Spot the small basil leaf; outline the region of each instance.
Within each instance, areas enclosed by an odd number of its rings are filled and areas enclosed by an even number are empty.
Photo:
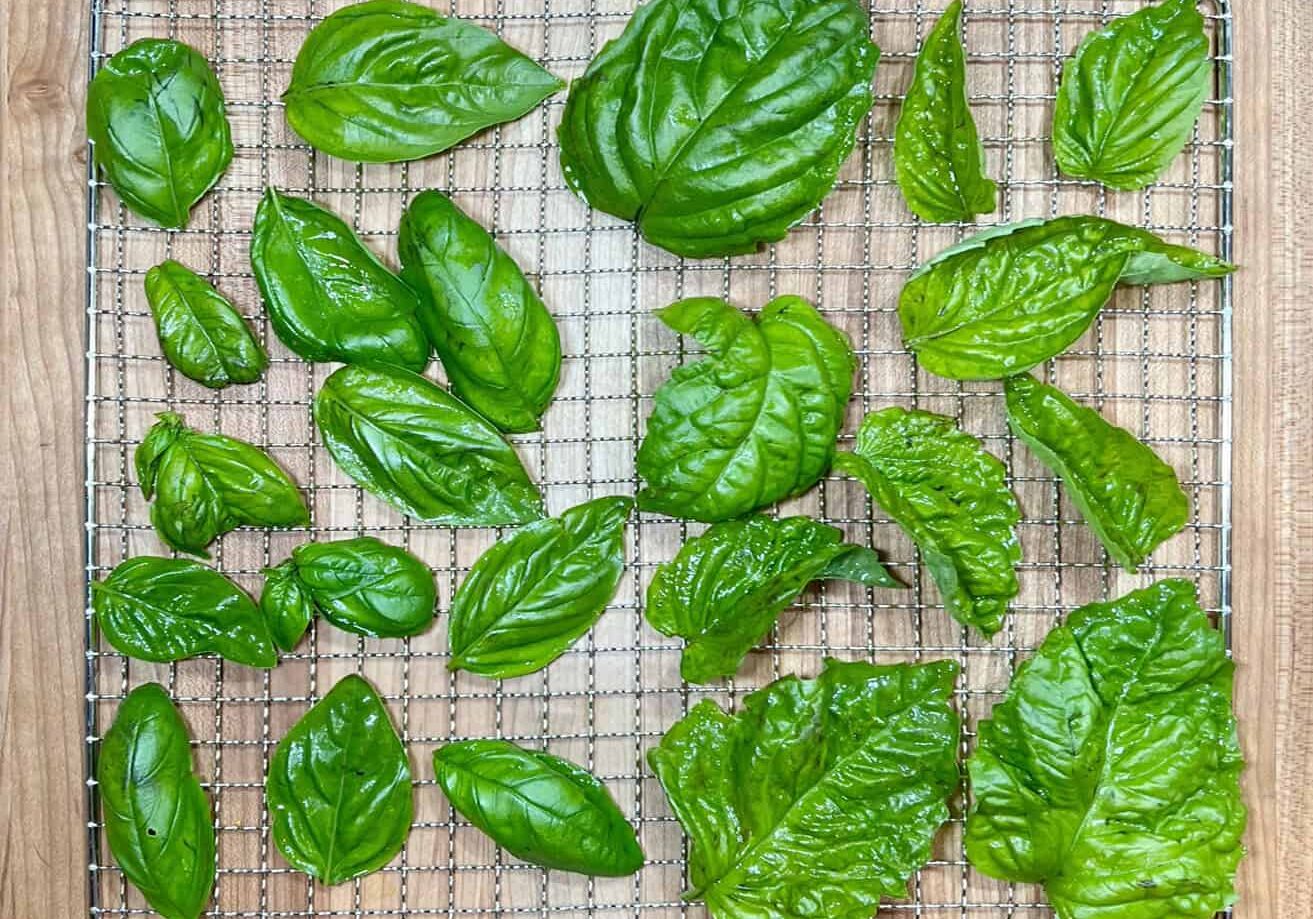
[[[452,668],[499,679],[538,671],[562,654],[595,623],[614,595],[624,568],[623,536],[625,523],[634,505],[628,497],[605,497],[569,509],[559,517],[532,522],[498,541],[478,559],[452,598],[449,627]]]
[[[659,318],[674,330],[694,337],[710,351],[710,357],[678,368],[655,395],[655,406],[637,455],[637,471],[646,482],[637,499],[641,509],[710,522],[735,518],[802,492],[814,485],[829,467],[853,381],[855,358],[846,336],[825,321],[809,303],[796,296],[781,296],[766,305],[756,322],[721,299],[699,298],[680,301],[660,311]]]
[[[387,708],[368,682],[356,675],[347,675],[291,728],[274,750],[265,784],[274,842],[289,864],[330,886],[379,870],[401,851],[409,832],[413,811],[411,771],[407,755],[392,724]]]
[[[396,367],[341,367],[327,379],[314,400],[313,415],[323,441],[338,466],[364,488],[412,517],[450,525],[495,526],[523,523],[543,517],[542,500],[517,455],[493,425],[430,380]]]
[[[285,651],[292,651],[308,628],[315,614],[315,606],[310,594],[297,577],[294,564],[290,559],[278,565],[264,570],[265,581],[260,598],[260,608],[275,644]]]
[[[516,857],[542,867],[599,876],[625,876],[640,870],[645,860],[634,831],[603,784],[588,771],[543,751],[527,750],[503,740],[472,740],[445,744],[433,754],[436,780],[455,810]]]
[[[210,804],[194,771],[187,727],[162,686],[150,682],[131,691],[121,703],[114,721],[102,740],[97,761],[97,787],[104,815],[104,829],[109,848],[125,877],[142,893],[150,907],[166,919],[197,919],[209,901],[216,877],[216,838]]]
[[[539,419],[553,396],[560,373],[561,351],[558,332],[550,314],[511,257],[493,239],[491,235],[438,191],[426,191],[417,196],[403,215],[400,227],[399,250],[405,278],[421,296],[420,318],[439,355],[452,392],[506,432],[527,432],[539,429]]]
[[[233,305],[203,278],[176,261],[168,260],[148,270],[145,279],[145,289],[163,351],[169,362],[187,377],[208,387],[218,389],[234,383],[250,383],[259,379],[268,364],[266,355]]]
[[[192,206],[216,183],[231,162],[234,150],[222,90],[206,59],[190,46],[171,40],[148,38],[139,40],[115,54],[96,72],[87,94],[87,131],[94,144],[95,159],[124,204],[140,215],[171,229],[186,226]]]

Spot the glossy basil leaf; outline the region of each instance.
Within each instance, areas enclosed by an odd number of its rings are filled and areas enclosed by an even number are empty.
[[[1034,657],[1021,665],[1004,699],[979,726],[978,745],[968,761],[973,801],[966,828],[966,851],[971,864],[991,877],[1043,885],[1060,919],[1208,919],[1235,901],[1234,880],[1246,817],[1238,782],[1243,763],[1231,710],[1233,666],[1226,656],[1224,639],[1198,607],[1192,583],[1169,579],[1116,600],[1082,607],[1048,635]]]
[[[543,517],[542,500],[517,455],[492,424],[425,377],[396,368],[351,366],[339,369],[327,379],[314,400],[313,415],[323,441],[338,466],[360,485],[406,514],[434,523],[475,526],[515,525]]]
[[[958,668],[951,661],[885,666],[829,660],[815,681],[789,676],[747,696],[738,715],[727,715],[709,699],[701,702],[648,753],[649,761],[692,845],[687,862],[693,889],[686,895],[704,900],[713,919],[869,919],[884,897],[906,897],[908,877],[928,861],[934,836],[949,816],[947,801],[958,785],[958,720],[948,703]]]
[[[420,318],[439,355],[452,392],[506,432],[537,431],[540,418],[556,390],[561,364],[561,348],[557,329],[550,314],[513,259],[494,240],[488,232],[439,191],[425,191],[415,198],[401,218],[399,245],[404,277],[421,296]]]
[[[114,721],[102,739],[97,760],[97,788],[104,815],[104,829],[110,851],[126,878],[142,893],[150,907],[166,919],[197,919],[209,901],[216,875],[216,838],[210,804],[194,771],[187,728],[163,687],[153,682],[134,689],[121,703]]]
[[[344,159],[367,162],[394,162],[421,158],[442,151],[489,126],[521,117],[565,85],[562,81],[485,29],[458,19],[446,18],[427,7],[396,0],[375,0],[339,9],[313,28],[296,56],[290,85],[283,95],[287,120],[293,129],[313,147]]]
[[[859,430],[854,453],[839,453],[834,468],[861,481],[879,506],[912,538],[940,591],[946,609],[960,622],[990,636],[999,630],[1009,602],[1020,590],[1015,568],[1022,557],[1015,528],[1022,514],[1007,484],[1007,469],[970,435],[959,429],[950,417],[893,407],[867,415]]]
[[[231,161],[234,152],[222,89],[204,56],[189,46],[173,40],[147,38],[138,40],[106,61],[92,80],[87,94],[87,131],[94,144],[95,160],[125,205],[138,214],[168,228],[184,228],[193,205],[219,180]]]
[[[434,753],[434,768],[438,784],[457,811],[514,856],[542,867],[598,876],[624,876],[642,868],[645,858],[634,832],[603,784],[588,771],[544,751],[524,749],[504,740],[471,740],[446,744]]]
[[[686,642],[681,658],[681,675],[689,682],[703,683],[733,675],[749,650],[763,639],[784,609],[792,604],[811,581],[831,578],[852,580],[872,586],[893,587],[899,586],[869,548],[844,543],[842,531],[803,516],[776,519],[760,515],[715,525],[702,535],[686,541],[672,561],[659,565],[648,588],[646,618],[663,635],[683,637]]]
[[[280,648],[286,651],[294,649],[314,618],[316,609],[312,596],[297,577],[294,567],[289,561],[264,571],[265,581],[260,597],[260,607],[273,641]]]
[[[1193,0],[1167,0],[1118,19],[1086,37],[1071,60],[1065,64],[1055,107],[1052,139],[1057,166],[1069,176],[1096,180],[1115,188],[1133,191],[1154,183],[1186,145],[1213,83],[1205,24]]]
[[[810,304],[796,296],[782,296],[767,304],[755,321],[721,299],[697,298],[680,301],[659,311],[661,320],[675,331],[692,336],[710,352],[710,356],[677,369],[655,394],[655,405],[637,455],[637,469],[646,486],[637,494],[640,509],[711,522],[735,518],[802,492],[814,485],[829,467],[851,389],[856,363],[848,338],[824,320]]]
[[[582,78],[573,81],[559,130],[562,171],[569,186],[595,208],[636,223],[647,241],[682,256],[703,258],[748,253],[782,237],[812,211],[833,187],[838,170],[854,146],[856,130],[872,105],[871,83],[879,52],[869,38],[870,25],[862,6],[852,0],[652,0],[636,10],[622,35],[602,48]]]
[[[250,383],[258,380],[267,366],[267,356],[234,306],[203,278],[176,261],[168,260],[148,270],[145,279],[145,289],[163,351],[169,362],[187,377],[210,388],[219,389],[234,383]]]
[[[411,771],[407,755],[392,724],[386,707],[369,683],[357,675],[347,675],[291,728],[275,748],[266,779],[266,802],[271,815],[273,840],[289,864],[330,886],[379,870],[401,851],[409,832],[413,811]]]
[[[634,502],[627,497],[603,497],[571,508],[558,517],[532,522],[498,541],[478,559],[452,598],[449,627],[452,668],[499,679],[539,671],[562,654],[596,622],[616,592],[624,568],[623,531]]]
[[[220,535],[240,526],[290,527],[308,524],[310,516],[295,484],[263,451],[245,442],[225,435],[200,433],[186,427],[180,415],[164,411],[138,448],[133,459],[143,496],[152,500],[151,520],[160,538],[174,549],[207,558],[207,546]]]
[[[1175,471],[1129,432],[1104,420],[1097,411],[1078,404],[1059,390],[1027,375],[1009,378],[1005,389],[1010,427],[1062,481],[1074,503],[1112,557],[1132,573],[1159,544],[1182,529],[1189,518],[1189,502],[1178,481]]]
[[[972,221],[977,215],[993,212],[997,206],[997,185],[984,174],[984,153],[967,100],[965,55],[961,39],[962,2],[953,0],[921,45],[910,86],[904,99],[895,132],[894,151],[897,182],[910,209],[924,220],[938,222]]]
[[[995,379],[1019,373],[1063,352],[1083,334],[1119,283],[1150,284],[1221,277],[1235,270],[1230,264],[1189,248],[1167,244],[1149,232],[1094,216],[1073,216],[993,228],[945,252],[913,274],[900,295],[899,312],[905,343],[928,372],[955,379]]]

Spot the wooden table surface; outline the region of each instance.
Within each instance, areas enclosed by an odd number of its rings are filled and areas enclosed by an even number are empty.
[[[83,767],[83,417],[86,154],[82,116],[88,32],[86,0],[13,0],[0,8],[0,63],[5,111],[0,138],[0,286],[3,290],[3,470],[3,567],[0,588],[0,918],[61,919],[86,915],[86,861]],[[1313,713],[1313,301],[1313,87],[1307,71],[1313,56],[1313,10],[1305,0],[1249,0],[1236,22],[1237,166],[1235,236],[1240,273],[1235,292],[1234,645],[1238,668],[1236,705],[1249,768],[1244,778],[1250,810],[1249,856],[1242,865],[1240,919],[1313,916],[1313,733],[1305,725]]]

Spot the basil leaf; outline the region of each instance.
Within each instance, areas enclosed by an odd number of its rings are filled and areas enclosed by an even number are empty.
[[[879,52],[869,39],[870,23],[862,7],[852,0],[749,0],[728,5],[717,0],[653,0],[637,9],[622,35],[606,45],[571,88],[559,130],[562,170],[568,185],[595,208],[636,223],[648,241],[678,255],[700,258],[748,253],[782,237],[818,205],[833,187],[838,170],[854,146],[856,130],[872,105],[871,83]]]
[[[150,518],[161,539],[174,549],[208,558],[206,547],[219,536],[241,525],[277,527],[301,526],[309,523],[309,514],[293,481],[262,451],[246,442],[219,434],[203,434],[186,427],[180,415],[164,411],[135,453],[136,471],[144,498],[154,499]]]
[[[341,368],[327,379],[314,400],[313,415],[323,441],[338,466],[364,488],[411,516],[448,525],[497,526],[523,523],[543,517],[541,497],[514,450],[491,424],[431,381],[396,367],[352,367]]]
[[[449,626],[452,668],[499,679],[538,671],[557,658],[594,625],[616,592],[624,567],[623,534],[634,501],[626,497],[604,497],[566,510],[560,517],[532,522],[498,541],[478,559],[452,598]]]
[[[949,250],[914,274],[900,294],[899,313],[905,343],[926,370],[953,379],[995,379],[1020,373],[1064,351],[1084,333],[1119,282],[1145,284],[1220,277],[1232,272],[1235,266],[1192,249],[1167,244],[1149,232],[1094,216],[1073,216],[994,229]]]
[[[1182,529],[1189,517],[1189,502],[1178,481],[1175,471],[1129,432],[1106,421],[1095,410],[1079,405],[1059,390],[1028,375],[1010,378],[1005,382],[1009,425],[1043,462],[1060,476],[1072,499],[1111,556],[1132,573],[1159,544]]]
[[[267,366],[267,356],[231,302],[215,290],[206,280],[176,261],[168,260],[148,270],[145,279],[145,289],[163,351],[169,362],[187,377],[210,388],[219,389],[234,383],[249,383],[257,381]]]
[[[727,715],[709,699],[701,702],[648,753],[649,762],[692,845],[687,864],[694,889],[685,896],[703,899],[714,919],[810,919],[870,919],[883,896],[906,897],[908,877],[929,860],[933,838],[949,816],[947,801],[958,785],[958,719],[947,703],[958,668],[953,662],[886,666],[828,660],[818,679],[783,678],[745,697],[740,714]]]
[[[412,289],[387,269],[340,218],[312,202],[280,194],[268,187],[256,212],[250,250],[252,267],[276,334],[287,347],[306,360],[393,364],[420,372],[428,362],[430,345],[417,316],[419,299]]]
[[[375,0],[339,9],[313,28],[296,56],[290,85],[283,96],[288,124],[313,147],[344,159],[367,162],[394,162],[421,158],[444,150],[491,125],[517,119],[564,86],[563,82],[485,29],[457,19],[444,18],[430,8],[396,0]]]
[[[924,220],[938,222],[972,221],[977,215],[993,212],[997,206],[996,184],[984,175],[984,153],[967,100],[965,55],[961,40],[962,0],[953,0],[924,41],[917,58],[912,82],[904,99],[895,132],[894,149],[897,182],[910,209]]]
[[[1235,901],[1234,879],[1246,817],[1238,782],[1243,763],[1231,710],[1233,666],[1226,656],[1224,636],[1209,625],[1189,582],[1169,579],[1111,602],[1084,606],[1048,635],[1034,657],[1020,667],[1005,698],[979,726],[978,744],[967,763],[974,797],[966,828],[966,851],[971,864],[991,877],[1043,885],[1060,919],[1208,919]]]
[[[688,682],[702,683],[733,675],[749,650],[767,634],[782,611],[793,603],[810,582],[825,578],[843,578],[874,586],[899,586],[871,550],[842,542],[842,531],[805,517],[774,519],[760,515],[714,525],[702,535],[685,542],[673,560],[658,566],[647,592],[647,620],[660,634],[685,638],[680,674]]]
[[[847,336],[827,323],[811,305],[797,296],[782,296],[768,303],[755,322],[726,302],[710,297],[679,301],[657,313],[668,326],[701,342],[712,356],[677,369],[655,394],[655,406],[637,455],[637,471],[647,484],[638,494],[639,508],[710,522],[732,519],[809,489],[829,467],[851,389],[856,363]]]
[[[958,428],[952,419],[931,413],[892,407],[868,415],[859,429],[855,452],[838,454],[835,469],[863,482],[874,500],[916,544],[941,593],[945,608],[960,622],[991,636],[1000,628],[1010,600],[1018,594],[1016,567],[1022,554],[1015,529],[1022,515],[1006,481],[1007,471],[1001,462],[985,451],[978,440]]]
[[[1186,145],[1213,83],[1205,25],[1194,0],[1167,0],[1118,19],[1086,37],[1064,69],[1055,107],[1052,139],[1057,166],[1068,176],[1097,180],[1116,189],[1135,190],[1154,183]]]
[[[418,194],[401,218],[399,248],[405,278],[421,296],[420,318],[439,355],[453,393],[505,431],[527,432],[539,429],[539,419],[553,396],[560,373],[561,349],[557,329],[549,313],[512,258],[476,223],[437,190]]]
[[[514,856],[542,867],[598,876],[626,876],[642,868],[644,857],[635,833],[602,783],[588,771],[544,751],[526,750],[504,740],[471,740],[446,744],[434,753],[434,768],[438,784],[458,812]]]
[[[260,597],[260,608],[274,642],[280,648],[286,651],[294,649],[309,626],[316,612],[313,597],[297,577],[295,567],[288,561],[264,571],[265,581]]]
[[[112,56],[97,72],[87,91],[87,131],[94,144],[95,160],[125,205],[138,214],[167,228],[182,228],[187,224],[191,208],[216,183],[230,164],[234,151],[222,90],[206,59],[193,48],[174,40],[142,38]]]
[[[328,885],[339,884],[381,868],[400,852],[409,833],[413,810],[411,772],[408,758],[383,703],[368,682],[356,675],[347,675],[291,728],[275,748],[266,779],[267,805],[271,815],[273,840],[289,864]]]

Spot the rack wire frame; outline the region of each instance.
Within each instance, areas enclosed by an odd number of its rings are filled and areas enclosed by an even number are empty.
[[[186,719],[214,811],[220,870],[207,915],[229,917],[543,915],[557,913],[648,919],[701,916],[702,905],[684,902],[686,845],[643,758],[646,750],[701,697],[730,705],[783,673],[815,674],[824,656],[903,662],[951,656],[963,667],[954,702],[964,716],[963,755],[1018,664],[1071,608],[1168,576],[1189,577],[1230,636],[1231,281],[1119,292],[1082,341],[1041,373],[1143,437],[1176,467],[1193,505],[1190,524],[1135,577],[1115,569],[1056,482],[1007,432],[997,384],[956,384],[921,373],[901,346],[894,307],[901,282],[919,262],[972,231],[972,225],[927,226],[906,213],[892,178],[891,128],[919,41],[948,0],[868,0],[874,37],[883,49],[874,108],[832,195],[784,241],[751,258],[692,262],[646,247],[628,225],[587,209],[560,180],[554,135],[564,96],[435,158],[407,164],[359,167],[312,152],[282,122],[278,97],[304,33],[345,0],[92,0],[91,72],[128,42],[148,35],[181,38],[211,58],[227,95],[238,155],[218,187],[196,207],[188,230],[164,232],[129,214],[90,167],[88,178],[86,569],[88,584],[130,555],[160,552],[132,474],[131,454],[158,410],[179,410],[193,426],[237,435],[265,447],[306,487],[313,523],[298,531],[237,530],[214,544],[214,565],[256,592],[262,567],[281,560],[298,541],[372,533],[406,546],[430,563],[439,582],[439,618],[429,633],[399,642],[358,639],[319,623],[277,669],[265,673],[206,658],[164,666],[127,660],[98,638],[86,604],[86,755],[90,915],[149,916],[150,910],[113,864],[103,840],[94,776],[99,739],[125,692],[148,679],[165,683]],[[245,253],[255,203],[265,183],[315,199],[347,217],[374,248],[394,263],[396,221],[409,195],[438,186],[492,229],[540,287],[561,328],[565,355],[561,385],[541,433],[513,439],[555,512],[593,496],[636,491],[633,457],[654,388],[694,352],[653,318],[651,310],[683,295],[716,294],[753,309],[777,293],[802,293],[852,337],[861,365],[844,437],[866,411],[897,403],[951,414],[1007,464],[1024,512],[1022,590],[1002,634],[989,643],[949,619],[909,543],[856,484],[832,477],[779,511],[817,515],[880,550],[911,589],[891,592],[829,582],[814,586],[731,682],[692,688],[678,679],[678,646],[642,622],[642,593],[653,570],[698,526],[642,514],[629,527],[626,581],[597,627],[568,654],[538,675],[498,682],[446,671],[446,605],[465,570],[500,531],[430,527],[393,512],[338,473],[315,438],[308,402],[331,368],[302,362],[279,345],[263,315]],[[1087,31],[1145,4],[1140,0],[975,0],[967,3],[965,29],[972,103],[1000,194],[1000,211],[982,222],[1082,212],[1105,214],[1230,258],[1232,251],[1232,15],[1227,0],[1207,0],[1217,84],[1188,148],[1161,183],[1139,193],[1114,193],[1058,175],[1047,147],[1047,128],[1061,65]],[[273,746],[302,712],[347,672],[369,676],[388,702],[417,776],[415,823],[406,850],[380,873],[325,889],[289,868],[273,847],[261,786]],[[433,781],[428,755],[444,741],[472,736],[502,736],[567,756],[602,776],[638,828],[649,863],[635,878],[593,879],[542,871],[511,859],[450,811]],[[145,269],[171,256],[208,275],[245,313],[273,358],[264,381],[214,394],[181,377],[162,360],[141,286]],[[626,21],[633,0],[450,0],[450,13],[490,27],[561,75],[573,78]],[[1052,915],[1037,887],[992,881],[969,869],[962,850],[960,797],[930,862],[880,915],[1038,918]]]

